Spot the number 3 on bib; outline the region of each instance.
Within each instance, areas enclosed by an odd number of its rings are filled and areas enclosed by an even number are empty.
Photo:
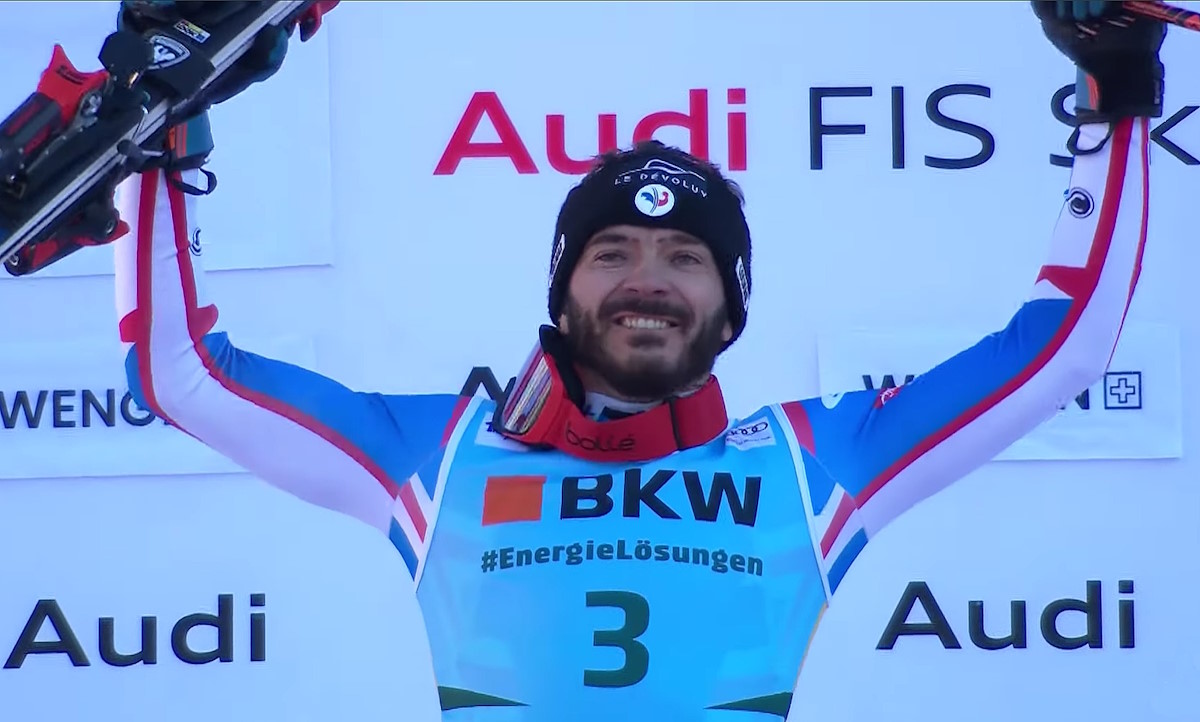
[[[605,670],[584,670],[583,679],[584,686],[614,688],[631,686],[641,681],[647,674],[649,662],[649,650],[637,639],[648,630],[650,612],[647,600],[638,594],[624,591],[592,591],[586,593],[586,604],[589,608],[604,607],[620,609],[624,614],[624,623],[618,629],[601,629],[593,632],[593,646],[618,648],[624,653],[624,663],[619,669]]]

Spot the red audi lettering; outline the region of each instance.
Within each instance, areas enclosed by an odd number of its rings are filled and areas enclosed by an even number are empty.
[[[434,175],[446,175],[454,173],[464,158],[510,158],[517,172],[523,174],[539,172],[533,160],[497,94],[490,91],[479,91],[474,94],[453,133],[434,171]],[[472,140],[485,114],[500,137],[499,142],[476,142]]]
[[[508,158],[519,174],[536,174],[540,171],[497,93],[490,91],[478,91],[472,95],[434,170],[434,175],[453,175],[464,160],[470,158]],[[653,139],[660,130],[673,127],[685,130],[688,136],[686,150],[703,159],[710,158],[710,123],[709,90],[692,88],[688,93],[687,111],[665,110],[650,113],[633,124],[631,140],[637,142]],[[546,135],[545,159],[552,170],[569,175],[582,175],[591,167],[593,156],[573,159],[567,152],[567,122],[564,114],[548,114],[545,121]],[[728,111],[725,126],[728,156],[723,168],[730,171],[747,170],[747,131],[746,112]],[[619,148],[618,116],[614,113],[601,113],[596,118],[596,155]],[[485,117],[494,129],[500,141],[475,141],[475,136]],[[745,88],[733,88],[726,91],[726,104],[741,107],[747,101]]]

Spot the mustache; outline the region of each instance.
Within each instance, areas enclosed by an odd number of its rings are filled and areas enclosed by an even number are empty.
[[[667,318],[682,326],[690,325],[692,318],[692,313],[688,308],[671,302],[659,299],[635,298],[615,298],[603,302],[598,311],[599,318],[607,320],[621,313],[628,313]]]

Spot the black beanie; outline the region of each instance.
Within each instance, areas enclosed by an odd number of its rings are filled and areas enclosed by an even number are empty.
[[[709,246],[722,278],[732,334],[726,348],[736,340],[745,327],[751,286],[751,237],[742,209],[742,198],[716,170],[680,149],[649,140],[624,153],[605,158],[569,192],[558,214],[549,272],[549,315],[556,324],[565,302],[569,280],[588,240],[601,229],[618,224],[677,230],[695,236]]]

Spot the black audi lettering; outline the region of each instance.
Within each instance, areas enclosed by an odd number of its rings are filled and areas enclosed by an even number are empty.
[[[1084,648],[1099,649],[1103,647],[1102,583],[1098,580],[1088,580],[1085,585],[1084,599],[1068,597],[1051,601],[1042,610],[1039,617],[1039,630],[1044,641],[1056,649],[1071,650]],[[962,646],[949,621],[927,583],[913,580],[906,586],[877,644],[877,650],[893,649],[901,636],[935,636],[945,649],[958,649]],[[968,601],[968,637],[976,648],[991,651],[1010,648],[1023,649],[1028,647],[1028,601],[1019,599],[1008,602],[1008,630],[987,632],[985,624],[985,606],[982,600]],[[1135,644],[1134,627],[1134,600],[1130,598],[1118,599],[1117,631],[1119,648],[1133,648]],[[1083,633],[1076,635],[1062,633],[1063,617],[1070,614],[1083,614]],[[1117,584],[1118,595],[1131,596],[1134,589],[1133,580],[1120,580]],[[921,606],[929,622],[909,622],[916,604]],[[1079,629],[1078,621],[1069,625]]]
[[[42,599],[36,603],[4,665],[5,669],[20,668],[30,654],[66,654],[72,665],[77,667],[91,665],[77,637],[57,601],[53,599]],[[48,620],[54,630],[56,639],[39,642],[35,640]]]
[[[201,665],[216,661],[227,663],[235,661],[235,597],[231,594],[220,594],[217,598],[217,613],[197,612],[183,616],[171,626],[170,649],[177,659],[188,664]],[[4,669],[20,669],[31,655],[64,654],[74,667],[85,667],[93,664],[57,599],[41,599],[35,605],[5,662]],[[159,618],[148,614],[140,618],[140,642],[136,650],[118,651],[116,642],[118,621],[113,617],[101,617],[95,622],[98,633],[98,650],[101,661],[112,667],[128,667],[138,664],[153,665],[158,663]],[[266,634],[265,593],[249,594],[249,606],[253,611],[249,616],[249,647],[250,661],[259,662],[266,660]],[[196,631],[207,627],[215,631],[215,645],[210,649],[198,648],[195,637],[213,638]],[[39,636],[50,636],[42,632],[48,621],[53,630],[53,639],[36,641]]]

